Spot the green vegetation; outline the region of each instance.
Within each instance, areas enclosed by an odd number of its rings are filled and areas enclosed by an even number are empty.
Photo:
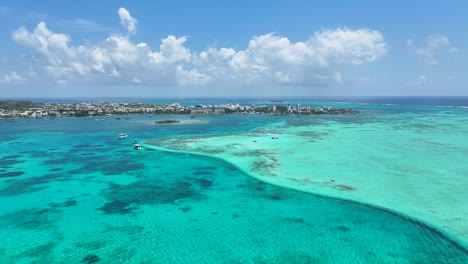
[[[34,103],[30,101],[26,101],[6,100],[0,100],[0,109],[7,110],[26,110],[32,108],[40,107],[40,104],[38,103]]]
[[[181,114],[186,115],[184,114],[189,114],[192,112],[188,109],[184,110],[181,110],[175,111],[171,114]]]
[[[154,122],[156,123],[154,124],[169,124],[180,123],[180,121],[176,120],[159,120]]]
[[[227,114],[234,113],[238,113],[241,111],[237,110],[233,110],[228,108],[223,108],[225,109],[225,113]]]

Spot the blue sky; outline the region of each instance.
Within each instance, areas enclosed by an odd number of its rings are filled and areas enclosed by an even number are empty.
[[[467,51],[468,1],[458,1],[341,1],[160,1],[39,1],[5,0],[0,3],[0,97],[125,96],[221,96],[336,95],[468,95],[468,60]]]

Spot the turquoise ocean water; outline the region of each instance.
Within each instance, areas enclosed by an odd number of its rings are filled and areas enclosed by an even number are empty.
[[[300,101],[301,104],[353,107],[362,109],[361,114],[347,117],[329,116],[312,117],[248,115],[196,116],[196,122],[178,125],[157,126],[152,123],[157,119],[191,119],[187,116],[133,116],[129,119],[116,120],[112,117],[37,119],[17,119],[13,122],[0,122],[0,263],[468,263],[468,250],[435,228],[396,213],[352,202],[309,194],[267,184],[251,178],[226,162],[217,159],[186,154],[165,152],[145,148],[141,150],[132,149],[135,138],[143,139],[243,132],[283,120],[293,125],[310,124],[312,118],[345,122],[373,122],[390,115],[393,122],[404,122],[409,116],[440,112],[443,123],[466,121],[468,103],[439,100],[427,102],[420,101],[344,99],[330,100]],[[259,99],[247,101],[258,104],[271,102]],[[130,136],[122,140],[116,139],[121,132]],[[186,101],[210,103],[210,100],[194,99]]]

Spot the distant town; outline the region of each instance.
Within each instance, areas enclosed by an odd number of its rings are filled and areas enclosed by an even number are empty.
[[[56,117],[76,117],[99,116],[116,116],[138,114],[185,114],[189,115],[206,114],[269,114],[276,115],[299,114],[303,115],[320,114],[355,114],[360,112],[358,110],[345,108],[317,107],[304,106],[299,104],[285,104],[281,102],[272,102],[276,105],[241,105],[236,103],[213,105],[202,105],[202,104],[187,106],[181,105],[177,103],[161,105],[142,103],[93,102],[71,103],[39,103],[28,101],[18,101],[9,100],[5,101],[0,101],[0,118],[11,120],[15,118],[33,118]]]

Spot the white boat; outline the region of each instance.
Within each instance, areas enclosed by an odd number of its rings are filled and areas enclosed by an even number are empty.
[[[134,144],[134,149],[138,149],[137,150],[141,149],[141,145],[139,144]]]
[[[128,137],[128,135],[124,134],[119,134],[118,139],[123,139]]]

